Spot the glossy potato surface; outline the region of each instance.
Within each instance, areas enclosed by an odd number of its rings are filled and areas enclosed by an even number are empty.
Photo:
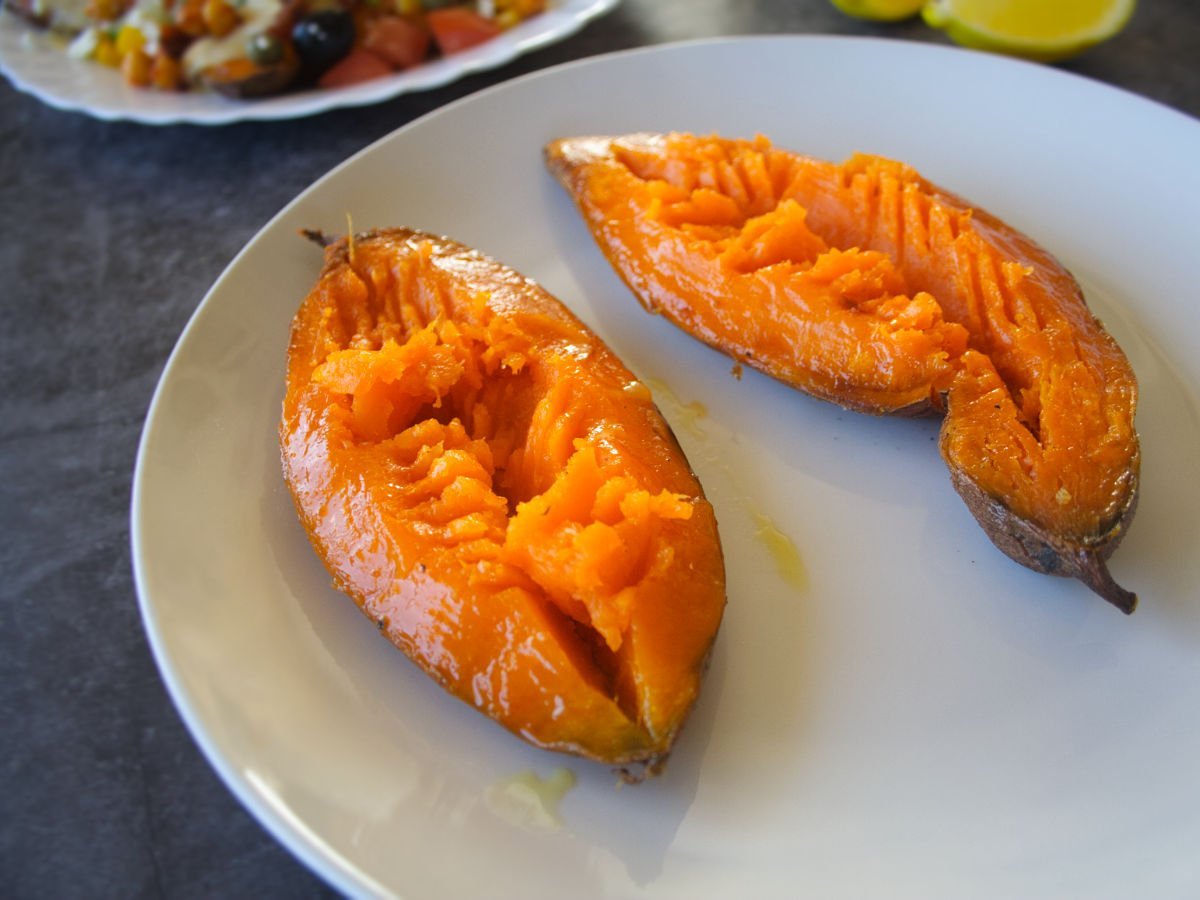
[[[451,693],[535,745],[595,759],[636,773],[660,768],[694,702],[725,603],[724,568],[714,512],[648,391],[589,329],[533,281],[454,241],[404,229],[389,228],[328,245],[324,270],[293,321],[280,437],[284,472],[302,522],[335,581],[400,649]]]
[[[859,411],[885,415],[944,414],[940,446],[954,485],[995,544],[1016,561],[1039,571],[1078,578],[1126,613],[1134,610],[1137,596],[1115,584],[1104,563],[1124,535],[1136,506],[1141,451],[1134,423],[1138,384],[1123,352],[1090,311],[1072,274],[1030,238],[896,161],[859,154],[838,165],[776,148],[767,139],[737,140],[678,133],[558,139],[545,148],[546,164],[575,200],[600,247],[643,305],[729,355],[810,394]]]

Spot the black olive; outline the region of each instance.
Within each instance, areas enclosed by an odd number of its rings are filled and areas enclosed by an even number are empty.
[[[300,58],[302,77],[308,80],[315,79],[348,54],[355,41],[355,26],[351,14],[343,10],[331,9],[312,13],[299,19],[293,27],[291,36],[294,47]]]
[[[250,39],[248,47],[248,56],[252,61],[261,65],[269,65],[277,62],[283,57],[284,49],[283,43],[277,36],[264,32],[256,34]]]

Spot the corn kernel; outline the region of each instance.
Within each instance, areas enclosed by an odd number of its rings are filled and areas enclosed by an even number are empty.
[[[496,0],[497,21],[502,23],[509,21],[520,21],[544,11],[546,5],[545,0]]]
[[[115,45],[118,53],[123,57],[135,50],[141,50],[144,46],[146,40],[144,34],[138,29],[129,25],[123,25],[116,34]]]
[[[93,59],[100,64],[112,67],[118,67],[121,63],[121,55],[117,49],[114,40],[110,37],[106,35],[101,35],[98,39],[93,55]]]

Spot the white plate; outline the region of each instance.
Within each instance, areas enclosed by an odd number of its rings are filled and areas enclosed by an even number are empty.
[[[1200,125],[1159,105],[1052,69],[924,45],[832,38],[779,37],[682,44],[598,58],[522,78],[457,102],[391,135],[329,174],[280,213],[235,260],[204,301],[173,354],[151,410],[137,464],[132,539],[144,620],[168,687],[197,741],[238,798],[300,859],[348,894],[453,897],[1167,898],[1200,892],[1200,552],[1200,307],[1191,295],[1198,228],[1186,198],[1200,196]],[[715,504],[727,553],[729,605],[703,695],[663,778],[621,791],[605,769],[529,748],[431,684],[332,588],[296,520],[280,475],[275,433],[289,320],[319,270],[319,252],[295,235],[301,226],[341,231],[349,212],[357,229],[399,223],[454,235],[538,279],[584,318],[653,386]],[[1128,619],[1076,583],[1027,572],[994,549],[954,494],[934,445],[936,422],[866,418],[811,400],[752,372],[735,381],[729,361],[641,310],[602,259],[568,199],[541,166],[541,145],[553,136],[653,129],[770,136],[780,145],[832,159],[863,149],[901,158],[1038,238],[1080,276],[1094,306],[1126,350],[1140,378],[1144,485],[1138,518],[1111,565],[1117,579],[1142,595],[1142,609]],[[545,777],[564,765],[577,775],[556,830],[514,824],[491,803],[497,784],[528,768]],[[796,545],[804,572],[787,575],[758,529],[766,516]]]
[[[56,108],[86,113],[103,120],[126,120],[153,125],[184,123],[214,125],[251,120],[274,120],[307,116],[340,107],[360,106],[384,101],[404,93],[440,87],[466,75],[504,65],[520,55],[572,35],[592,19],[616,6],[619,0],[558,0],[544,13],[531,18],[486,43],[392,75],[340,89],[302,91],[253,101],[237,101],[206,92],[167,93],[128,87],[116,70],[66,56],[60,43],[37,33],[14,15],[0,11],[0,71],[17,87]]]

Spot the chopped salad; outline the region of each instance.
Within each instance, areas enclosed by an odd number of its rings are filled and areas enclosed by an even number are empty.
[[[484,42],[546,8],[547,0],[228,0],[5,0],[7,7],[37,27],[64,36],[68,55],[119,69],[128,85],[165,91],[210,90],[239,99],[262,97],[300,89],[342,87],[404,70],[441,55],[454,53]]]

